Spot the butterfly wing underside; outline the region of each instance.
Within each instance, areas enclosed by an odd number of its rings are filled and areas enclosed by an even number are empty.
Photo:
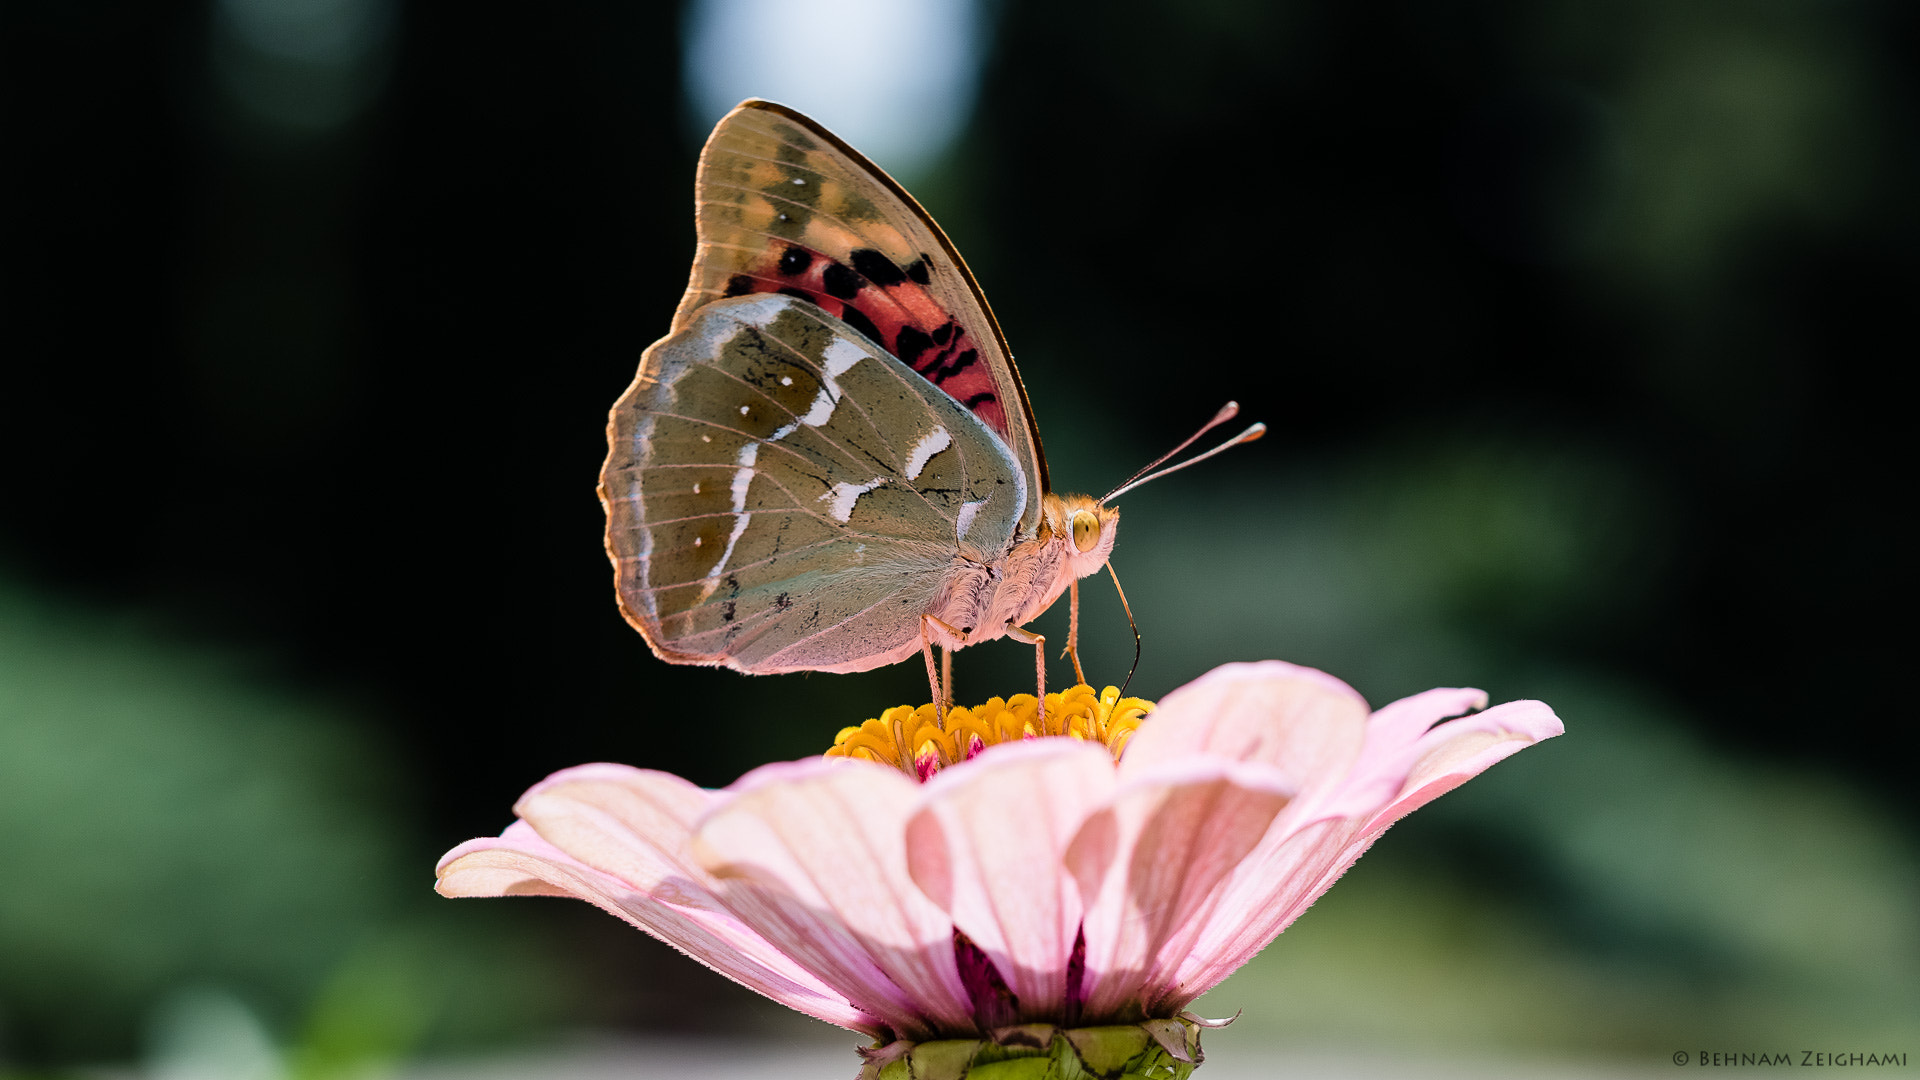
[[[622,610],[660,655],[676,662],[721,664],[751,673],[864,670],[898,661],[920,647],[920,615],[932,609],[957,556],[1005,549],[1030,502],[1037,501],[1007,450],[978,417],[837,318],[792,297],[767,293],[711,302],[644,354],[639,375],[613,409],[602,491]]]
[[[702,153],[696,184],[697,253],[689,285],[675,316],[674,329],[681,329],[714,300],[752,293],[779,293],[810,301],[851,326],[970,410],[1005,443],[1032,493],[1021,524],[1022,535],[1033,535],[1039,519],[1039,494],[1048,490],[1045,462],[1026,394],[1001,332],[976,282],[952,243],[912,197],[880,169],[812,120],[775,103],[748,100],[719,122]]]

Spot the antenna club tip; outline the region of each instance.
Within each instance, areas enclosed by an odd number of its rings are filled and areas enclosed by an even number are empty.
[[[1168,453],[1155,460],[1097,501],[1101,504],[1106,504],[1146,482],[1178,471],[1210,458],[1231,447],[1258,439],[1266,430],[1265,423],[1256,423],[1240,434],[1203,453],[1172,466],[1157,468],[1182,451],[1200,437],[1237,413],[1239,403],[1230,401],[1203,427]]]

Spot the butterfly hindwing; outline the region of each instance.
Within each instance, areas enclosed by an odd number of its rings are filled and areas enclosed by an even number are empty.
[[[709,303],[732,296],[772,292],[806,300],[843,321],[974,413],[1008,447],[1033,493],[1021,531],[1030,534],[1038,519],[1038,493],[1047,489],[1045,466],[1030,408],[1003,337],[976,283],[952,244],[911,197],[872,163],[805,117],[769,102],[749,101],[720,121],[702,154],[696,189],[698,252],[688,289],[676,314],[675,329],[681,329]]]
[[[919,625],[961,553],[1003,551],[1030,502],[1037,499],[1004,446],[973,412],[932,386],[856,330],[810,303],[774,293],[712,302],[644,354],[639,377],[614,408],[602,487],[609,514],[608,543],[623,607],[658,650],[682,661],[726,664],[744,671],[862,670],[897,660],[919,646]]]

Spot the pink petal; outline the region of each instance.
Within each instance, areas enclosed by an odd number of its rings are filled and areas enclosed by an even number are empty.
[[[1486,708],[1488,699],[1484,691],[1471,688],[1441,688],[1427,691],[1397,700],[1375,711],[1367,722],[1368,738],[1384,738],[1394,741],[1412,742],[1437,723]]]
[[[1382,763],[1377,773],[1355,768],[1354,787],[1370,784],[1389,793],[1388,800],[1369,815],[1354,842],[1368,843],[1391,824],[1519,750],[1564,732],[1564,725],[1548,705],[1538,701],[1516,701],[1433,727],[1407,746],[1384,745],[1381,749]]]
[[[515,812],[541,837],[578,860],[655,895],[675,882],[701,878],[685,847],[694,824],[716,802],[718,795],[671,774],[613,764],[591,764],[559,771],[529,789],[514,806]],[[702,888],[703,906],[712,906],[710,892]]]
[[[718,909],[700,886],[684,881],[656,896],[576,859],[541,838],[524,822],[515,822],[501,837],[474,839],[450,851],[439,864],[437,890],[445,896],[561,895],[582,898],[625,920],[721,974],[777,1002],[831,1024],[873,1035],[883,1032],[882,1022],[858,1009],[794,963],[727,912]]]
[[[721,803],[696,828],[691,850],[718,883],[725,905],[805,968],[908,1038],[972,1029],[972,1010],[955,962],[952,920],[922,893],[908,875],[904,834],[907,815],[919,796],[919,786],[889,766],[843,759],[813,759],[758,769],[733,786],[734,797]]]
[[[1354,828],[1345,820],[1284,813],[1222,888],[1221,897],[1191,941],[1187,955],[1173,966],[1164,979],[1144,989],[1142,999],[1156,1016],[1175,1013],[1244,964],[1275,938],[1316,898],[1326,867],[1339,858]]]
[[[475,838],[445,853],[436,868],[436,891],[447,897],[496,897],[530,895],[570,897],[574,894],[537,876],[529,876],[518,860],[503,858],[467,859],[467,855],[496,849],[511,852],[527,850],[531,846],[547,847],[524,821],[515,820],[499,837]]]
[[[1135,771],[1194,754],[1237,761],[1260,762],[1280,770],[1296,792],[1344,775],[1361,750],[1368,717],[1366,702],[1347,685],[1321,672],[1277,661],[1226,664],[1168,695],[1132,738],[1121,763],[1121,778],[1128,781]]]
[[[1391,823],[1520,749],[1563,732],[1560,720],[1541,702],[1514,702],[1423,731],[1409,718],[1452,708],[1457,692],[1432,692],[1382,710],[1385,723],[1370,723],[1366,747],[1346,783],[1316,807],[1291,807],[1229,881],[1216,917],[1195,941],[1190,955],[1155,1000],[1162,1009],[1180,1007],[1218,983],[1256,954],[1324,893]]]
[[[1086,1002],[1083,1023],[1138,1021],[1141,988],[1172,976],[1170,968],[1218,901],[1218,887],[1260,840],[1292,794],[1292,781],[1270,765],[1191,756],[1150,767],[1139,767],[1115,796],[1112,807],[1091,816],[1068,849],[1066,863],[1088,900],[1085,921]]]
[[[1064,853],[1090,812],[1106,806],[1117,783],[1111,754],[1097,745],[1066,739],[1039,739],[990,747],[965,766],[942,771],[925,789],[907,827],[907,861],[914,883],[990,958],[1019,1002],[1018,1016],[1001,1022],[1059,1021],[1068,1006],[1067,968],[1083,915],[1079,893],[1062,872]]]

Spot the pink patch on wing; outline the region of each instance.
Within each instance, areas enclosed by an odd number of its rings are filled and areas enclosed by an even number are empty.
[[[763,263],[729,281],[726,295],[781,293],[805,299],[855,328],[970,410],[1004,439],[1009,437],[1006,413],[977,337],[939,305],[917,279],[925,276],[924,257],[904,270],[873,249],[856,249],[850,265],[805,247],[790,245],[769,253]]]

